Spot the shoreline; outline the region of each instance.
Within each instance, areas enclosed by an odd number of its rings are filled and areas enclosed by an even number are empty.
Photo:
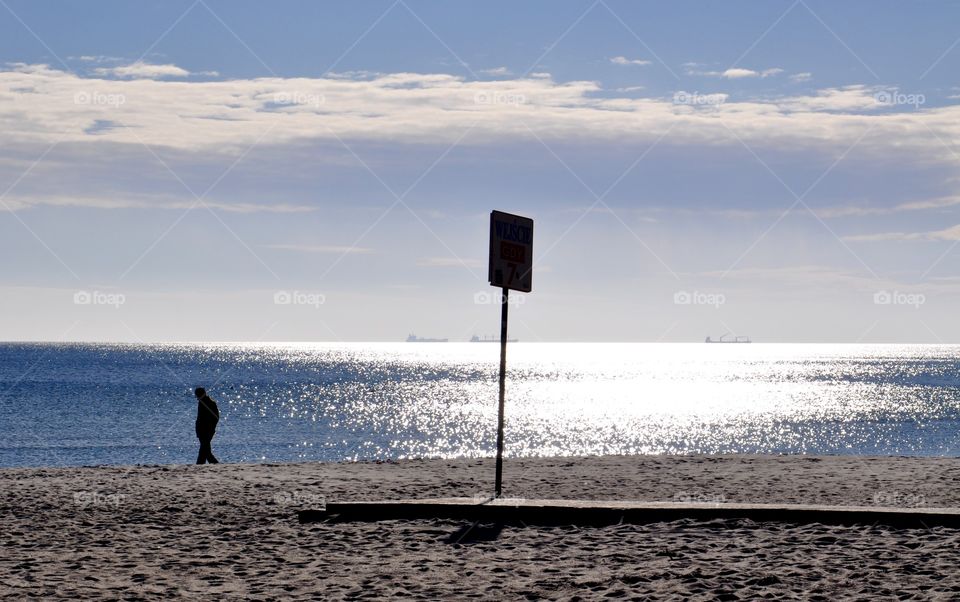
[[[504,464],[514,462],[525,463],[538,461],[587,460],[601,458],[645,458],[652,459],[739,458],[769,459],[786,458],[813,458],[817,461],[827,459],[896,460],[909,460],[960,461],[960,455],[882,455],[866,454],[794,453],[787,452],[777,453],[730,452],[726,453],[680,453],[584,455],[580,454],[545,456],[504,457]],[[226,459],[220,463],[225,466],[255,467],[260,466],[282,467],[322,465],[327,466],[365,464],[387,465],[415,462],[494,462],[495,455],[482,456],[393,458],[370,458],[335,460],[259,461],[244,461],[232,462]],[[117,464],[26,465],[0,466],[0,474],[6,471],[109,469],[171,468],[175,467],[194,466],[193,461],[187,458],[185,462]],[[196,446],[191,446],[188,456]]]
[[[394,520],[367,524],[297,523],[297,511],[328,502],[489,495],[493,485],[493,458],[375,462],[129,466],[0,469],[0,598],[132,595],[147,598],[208,595],[257,599],[327,597],[333,599],[406,596],[416,599],[553,597],[594,599],[609,594],[707,597],[783,595],[960,596],[960,530],[782,524],[744,520],[681,521],[601,527],[472,526],[456,520]],[[504,465],[504,496],[535,498],[731,503],[792,503],[910,508],[960,507],[960,460],[947,458],[833,456],[610,456],[507,459]]]
[[[523,457],[504,459],[504,496],[510,496],[510,477],[519,477],[519,485],[529,495],[529,473],[540,466],[573,468],[582,473],[599,472],[588,476],[601,487],[590,492],[561,480],[551,480],[549,491],[558,499],[571,498],[570,491],[583,495],[579,499],[599,499],[597,492],[607,492],[610,500],[655,501],[684,501],[683,487],[716,490],[703,501],[733,501],[743,503],[788,503],[868,506],[885,500],[850,494],[860,486],[862,491],[888,492],[895,487],[924,499],[908,500],[902,507],[934,504],[941,507],[960,507],[960,486],[954,495],[949,483],[960,484],[960,456],[893,456],[730,453],[726,454],[677,454]],[[270,470],[280,475],[339,472],[361,475],[373,482],[387,470],[393,480],[405,480],[421,469],[435,473],[441,464],[449,470],[463,469],[461,481],[447,480],[448,486],[469,484],[477,489],[476,496],[493,490],[494,457],[461,458],[362,459],[358,460],[287,462],[230,462],[200,467],[192,463],[156,464],[0,467],[0,484],[18,472],[28,477],[76,478],[95,472],[135,475],[157,471],[189,474],[196,470],[222,471],[241,478]],[[802,471],[793,475],[803,479],[807,490],[783,488],[782,474],[770,474],[791,469]],[[761,484],[749,475],[754,467],[771,480]],[[428,497],[456,497],[460,489]],[[766,492],[747,484],[775,486]],[[489,471],[489,484],[477,472]],[[638,487],[637,476],[649,481]],[[723,478],[725,487],[717,487],[717,480]],[[524,497],[548,497],[537,494]],[[616,471],[610,476],[603,471]]]

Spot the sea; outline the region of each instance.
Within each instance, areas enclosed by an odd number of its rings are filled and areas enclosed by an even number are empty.
[[[192,463],[196,456],[194,386],[204,386],[221,408],[221,420],[212,448],[222,462],[261,463],[481,457],[494,455],[497,423],[499,347],[498,343],[82,344],[0,343],[0,467]],[[960,345],[573,343],[510,343],[506,393],[505,453],[508,457],[619,454],[689,454],[754,453],[960,456]]]

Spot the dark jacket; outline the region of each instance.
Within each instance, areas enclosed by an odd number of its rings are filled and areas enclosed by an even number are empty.
[[[196,434],[200,439],[212,438],[215,432],[219,419],[219,410],[215,401],[207,395],[198,400],[197,416],[196,421]]]

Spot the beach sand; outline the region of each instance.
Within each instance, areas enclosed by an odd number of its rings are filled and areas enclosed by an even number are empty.
[[[497,527],[441,520],[298,524],[295,511],[333,501],[488,495],[492,488],[493,460],[415,460],[392,463],[110,467],[0,470],[0,596],[5,599],[83,597],[126,599],[185,597],[268,599],[464,599],[599,599],[609,596],[732,600],[787,597],[830,600],[841,598],[960,599],[960,530],[758,523],[745,520],[697,522],[692,520],[604,527]],[[939,507],[960,507],[960,460],[946,459],[732,455],[728,456],[613,456],[506,460],[503,494],[514,497],[667,501],[790,503]]]

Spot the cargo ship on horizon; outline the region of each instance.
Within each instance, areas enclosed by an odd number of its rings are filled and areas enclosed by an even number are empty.
[[[748,343],[752,343],[751,339],[747,336],[743,335],[732,338],[733,339],[724,338],[730,336],[729,333],[726,333],[718,339],[714,340],[709,336],[707,336],[704,342],[707,343],[723,343],[727,344]]]
[[[447,338],[439,338],[419,337],[414,334],[409,334],[405,342],[431,343],[449,342]]]

